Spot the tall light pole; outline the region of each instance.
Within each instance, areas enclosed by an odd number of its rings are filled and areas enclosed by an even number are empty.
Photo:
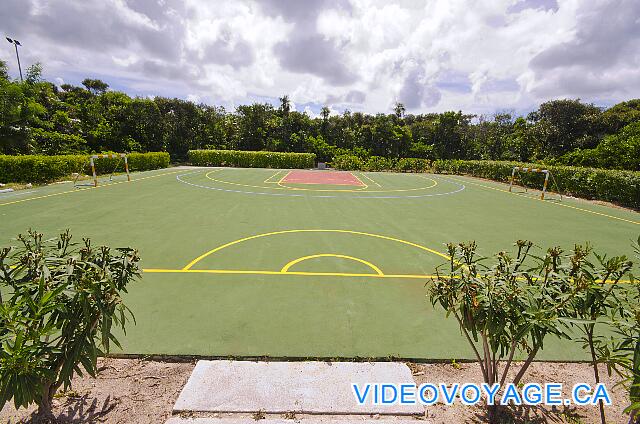
[[[17,40],[6,37],[7,41],[12,44],[14,45],[17,59],[21,81],[22,82],[23,82],[23,78],[22,74],[20,61],[18,51],[18,46],[21,46],[21,43]]]

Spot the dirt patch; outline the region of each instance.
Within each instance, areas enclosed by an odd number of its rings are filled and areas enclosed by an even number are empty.
[[[195,363],[183,363],[148,361],[133,359],[99,359],[99,376],[95,379],[88,376],[74,378],[71,390],[59,394],[54,401],[54,411],[59,423],[93,423],[97,422],[118,423],[164,423],[171,415],[172,408],[181,390],[191,373]],[[12,404],[7,404],[0,413],[0,423],[37,423],[32,416],[35,407],[16,411]]]
[[[564,406],[556,407],[547,406],[514,408],[508,411],[507,423],[566,423],[575,424],[600,423],[598,406],[570,406],[565,408]],[[568,397],[575,383],[586,383],[594,386],[593,368],[587,363],[560,363],[538,362],[532,364],[521,383],[563,383],[563,397]],[[418,385],[424,383],[443,383],[447,384],[460,383],[482,383],[482,376],[479,366],[474,363],[454,363],[448,364],[414,364],[410,365],[415,380]],[[435,423],[487,423],[485,408],[478,406],[465,406],[457,402],[450,406],[440,403],[426,409],[425,417]],[[608,423],[625,423],[629,420],[622,412],[628,404],[625,392],[620,386],[614,387],[618,380],[608,377],[605,366],[600,368],[601,383],[605,383],[613,404],[605,407]],[[510,372],[508,381],[514,377],[519,367],[514,366]]]
[[[55,400],[55,413],[59,423],[164,423],[171,415],[172,408],[181,390],[194,368],[194,362],[168,362],[133,359],[100,359],[98,378],[76,377],[73,381],[73,387]],[[597,406],[553,407],[529,407],[510,410],[509,423],[560,423],[583,424],[600,422]],[[586,363],[557,363],[542,362],[532,364],[523,383],[534,382],[542,384],[548,382],[563,383],[565,395],[578,382],[593,384],[592,368]],[[451,363],[423,364],[408,363],[417,385],[424,383],[481,383],[480,369],[475,363]],[[485,409],[479,406],[467,407],[457,402],[452,406],[438,404],[426,408],[424,416],[427,422],[435,424],[486,423]],[[615,387],[616,380],[606,376],[606,370],[602,367],[601,374],[614,403],[606,408],[608,423],[624,423],[628,421],[622,411],[627,404],[626,395],[622,387]],[[17,411],[10,405],[6,405],[0,413],[0,423],[37,423],[32,417],[34,407]],[[394,421],[394,417],[362,416],[363,420]],[[293,414],[281,417],[304,423],[307,417]],[[208,416],[238,418],[249,414],[213,414]]]

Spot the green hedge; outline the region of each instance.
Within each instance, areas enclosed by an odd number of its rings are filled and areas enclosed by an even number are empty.
[[[0,155],[0,182],[5,183],[11,182],[24,183],[45,183],[67,177],[76,172],[90,174],[89,155],[59,155],[55,156],[31,155],[12,156],[8,155]],[[153,152],[149,153],[132,153],[127,156],[131,171],[142,171],[169,167],[169,154],[164,152]],[[96,170],[99,174],[112,172],[119,159],[101,159],[96,161]]]
[[[273,168],[294,169],[313,168],[315,165],[315,154],[311,153],[289,153],[258,151],[211,150],[190,150],[188,153],[189,162],[193,165],[200,166],[225,166],[255,168]]]
[[[340,155],[335,157],[331,164],[333,168],[340,170],[382,171],[413,172],[428,172],[431,168],[431,163],[428,159],[412,158],[408,158],[394,159],[377,156],[372,156],[364,160],[355,155]]]
[[[522,166],[549,169],[554,177],[561,192],[565,194],[588,199],[594,199],[612,202],[620,205],[640,209],[640,172],[565,166],[547,166],[538,164],[498,161],[436,160],[433,165],[434,173],[468,175],[505,182],[509,181],[514,166]],[[542,187],[544,175],[536,173],[521,173],[520,177],[525,184],[536,187]]]

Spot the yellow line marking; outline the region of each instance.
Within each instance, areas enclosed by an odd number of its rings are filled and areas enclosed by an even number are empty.
[[[286,173],[277,183],[279,186],[282,182],[282,181],[293,171],[290,171]]]
[[[516,195],[519,197],[542,202],[548,204],[560,206],[572,209],[605,217],[622,221],[637,225],[640,225],[640,222],[635,221],[599,212],[570,205],[559,203],[551,202],[528,196],[520,194],[521,193],[510,192],[507,190],[495,187],[488,186],[467,180],[463,178],[462,181],[484,188],[498,191],[509,194]],[[458,178],[452,178],[459,181],[462,179]]]
[[[402,279],[424,279],[449,278],[445,275],[423,274],[383,274],[361,273],[314,272],[294,271],[281,272],[283,271],[259,270],[243,270],[221,269],[206,269],[202,270],[184,269],[155,269],[151,268],[142,270],[146,273],[161,273],[202,274],[257,275],[281,275],[331,277],[364,277],[379,278]],[[624,280],[619,280],[619,283],[626,284],[634,283],[638,285],[638,281]],[[597,283],[603,280],[596,280]],[[608,280],[610,283],[612,280]]]
[[[264,183],[273,184],[277,184],[277,182],[273,181],[269,181],[277,175],[284,171],[285,170],[278,170],[278,171],[269,177],[265,180],[263,181]]]
[[[287,273],[290,268],[295,265],[306,260],[322,257],[333,257],[347,259],[359,262],[367,266],[373,270],[377,275],[384,275],[382,271],[378,267],[367,261],[362,259],[350,256],[337,254],[315,254],[317,255],[312,255],[298,258],[287,263],[280,271],[282,273]]]
[[[279,186],[285,189],[293,190],[316,191],[320,191],[341,192],[339,191],[347,192],[351,192],[356,191],[365,190],[368,186],[359,180],[363,187],[356,189],[351,190],[347,189],[342,190],[340,189],[311,189],[292,187],[286,185],[286,183],[281,182],[293,171],[289,171],[281,180],[276,183]],[[309,183],[297,183],[300,184],[311,184]],[[297,184],[295,183],[288,183],[291,184]]]
[[[393,241],[412,246],[437,255],[447,260],[450,260],[449,256],[437,251],[418,244],[396,238],[381,235],[362,232],[346,230],[332,230],[310,229],[300,229],[296,230],[287,230],[265,233],[251,236],[240,239],[224,244],[206,252],[193,260],[182,269],[185,270],[189,270],[196,264],[208,256],[230,246],[250,240],[275,235],[297,233],[338,233],[360,235],[387,240]]]
[[[374,184],[378,187],[381,187],[381,185],[365,174],[363,172],[361,175],[368,180]]]
[[[365,189],[368,188],[368,185],[361,180],[356,174],[350,172],[350,174],[358,180],[362,185]]]
[[[277,185],[282,188],[280,189],[297,190],[309,191],[330,192],[352,192],[365,190],[368,186],[364,183],[359,189],[312,189],[293,187],[286,185],[287,183],[282,183],[278,182]],[[299,183],[289,182],[288,184],[304,184],[321,185],[323,184],[307,183]],[[355,185],[345,185],[348,186],[357,186]],[[273,186],[269,188],[274,188]]]
[[[345,277],[361,277],[384,278],[393,278],[416,279],[435,278],[435,275],[392,274],[354,273],[320,272],[289,271],[251,270],[238,270],[216,269],[195,270],[191,269],[144,269],[144,273],[194,273],[217,274],[230,274],[253,275],[283,275],[306,276],[322,276]]]
[[[238,183],[212,178],[211,174],[221,171],[221,169],[216,169],[205,174],[206,178],[212,181],[232,185],[246,187],[266,189],[279,190],[305,191],[320,192],[342,192],[346,193],[351,192],[358,192],[364,190],[367,186],[353,190],[343,189],[345,190],[327,189],[314,189],[294,187],[289,187],[278,182],[274,183],[280,186],[278,187],[272,187]],[[418,175],[423,178],[432,181],[433,184],[428,186],[408,189],[378,190],[366,190],[366,193],[376,193],[399,192],[413,191],[430,189],[438,185],[437,181],[429,177]]]
[[[3,206],[20,203],[28,201],[42,199],[56,196],[65,194],[74,193],[102,188],[125,183],[131,183],[152,178],[184,172],[184,170],[179,170],[181,171],[177,171],[154,175],[140,178],[134,179],[130,181],[122,181],[90,187],[71,190],[39,196],[17,200],[9,202],[4,203],[0,203],[0,206]]]

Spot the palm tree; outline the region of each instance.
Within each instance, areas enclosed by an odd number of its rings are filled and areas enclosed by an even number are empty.
[[[320,115],[321,115],[323,120],[326,121],[328,120],[330,114],[330,110],[327,106],[323,106],[321,110]]]
[[[406,110],[405,106],[401,103],[400,102],[396,102],[394,107],[394,111],[395,115],[398,119],[401,119],[404,115],[406,111]]]
[[[284,95],[283,97],[279,98],[280,102],[280,109],[285,116],[289,114],[291,107],[291,103],[289,98],[288,95]]]

